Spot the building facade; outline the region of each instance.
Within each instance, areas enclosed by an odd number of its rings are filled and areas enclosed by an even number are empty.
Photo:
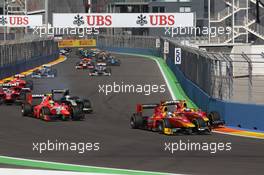
[[[208,0],[109,0],[104,2],[104,8],[100,8],[106,10],[103,12],[112,13],[182,13],[193,12],[195,15],[195,23],[197,27],[204,26],[208,26]],[[141,28],[143,29],[116,29],[112,30],[113,34],[122,34],[127,33],[125,34],[140,35],[164,35],[164,29],[147,29]]]

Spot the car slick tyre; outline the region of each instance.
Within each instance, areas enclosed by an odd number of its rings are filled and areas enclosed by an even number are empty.
[[[33,90],[33,81],[32,80],[28,80],[25,86],[25,87],[30,89]]]
[[[214,111],[212,112],[208,115],[208,118],[211,126],[213,126],[213,123],[216,121],[220,121],[221,120],[220,115],[218,112]]]
[[[81,107],[72,107],[71,116],[71,118],[74,122],[75,121],[81,120],[85,118],[85,116],[81,109],[79,108]]]
[[[22,104],[22,108],[21,111],[23,116],[31,116],[33,111],[32,110],[32,106],[30,104],[24,103],[26,104]]]
[[[106,71],[107,74],[111,75],[112,71],[111,72],[111,68],[107,68]]]
[[[0,98],[0,104],[1,106],[4,102],[3,98]]]
[[[19,98],[19,100],[21,103],[26,102],[28,94],[31,94],[29,92],[25,91],[21,91]]]
[[[130,122],[130,127],[133,129],[138,129],[142,127],[143,123],[143,121],[142,116],[136,115],[135,114],[131,117]]]
[[[199,118],[198,118],[194,120],[193,121],[194,126],[195,124],[194,132],[199,133],[203,133],[210,132],[210,130],[206,123],[203,119]],[[203,131],[200,130],[200,128],[206,128],[204,127],[208,127],[207,131],[206,129]]]
[[[83,103],[84,108],[91,108],[91,104],[90,100],[85,99],[84,98]]]
[[[91,101],[86,99],[84,99],[81,106],[81,109],[84,113],[89,114],[87,113],[92,113],[93,112],[92,109]]]
[[[160,121],[162,122],[158,122],[157,129],[158,127],[158,131],[160,134],[164,134],[164,121]]]

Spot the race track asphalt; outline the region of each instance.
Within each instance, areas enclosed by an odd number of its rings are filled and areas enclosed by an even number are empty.
[[[255,139],[238,137],[219,134],[214,133],[210,135],[170,136],[166,136],[156,133],[147,131],[130,129],[129,124],[130,115],[134,112],[137,103],[149,103],[158,102],[162,99],[171,99],[167,88],[165,93],[154,93],[149,96],[141,94],[124,93],[105,95],[99,92],[98,85],[118,83],[124,82],[127,84],[166,84],[158,67],[154,61],[138,57],[119,55],[115,55],[123,61],[121,66],[112,68],[112,77],[88,77],[87,71],[75,70],[74,66],[79,57],[72,55],[65,62],[55,66],[58,71],[58,77],[51,79],[44,79],[34,80],[35,86],[35,93],[45,93],[52,89],[66,88],[70,89],[71,94],[89,98],[92,102],[94,109],[94,113],[87,116],[86,121],[68,121],[46,122],[31,118],[22,117],[19,106],[0,106],[0,155],[40,160],[105,167],[130,169],[176,173],[195,174],[263,174],[264,166],[264,141]],[[41,154],[33,150],[32,142],[47,142],[48,140],[52,141],[71,142],[100,142],[100,150],[88,152],[81,154],[69,151],[45,152]],[[199,143],[204,142],[211,143],[230,142],[232,145],[232,151],[219,151],[213,155],[207,151],[177,151],[173,154],[163,150],[166,142],[179,143],[181,139],[182,142],[190,142]],[[1,165],[0,167],[10,167],[6,165]]]

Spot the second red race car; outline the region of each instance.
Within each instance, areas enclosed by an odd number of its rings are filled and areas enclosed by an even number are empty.
[[[31,92],[31,89],[29,88],[22,88],[16,84],[13,84],[9,83],[7,84],[2,84],[0,90],[0,105],[3,104],[11,105],[15,103],[16,104],[20,105],[26,98],[26,94]]]
[[[76,63],[75,68],[78,69],[93,69],[94,67],[94,62],[93,64],[92,59],[87,58],[83,58],[82,60]]]
[[[52,94],[44,95],[33,95],[31,94],[27,96],[26,100],[22,105],[22,112],[23,116],[29,116],[33,117],[47,121],[58,120],[56,119],[67,120],[82,120],[85,118],[85,114],[93,112],[92,111],[91,104],[89,100],[83,99],[78,98],[80,97],[70,97],[69,95],[69,91],[67,90],[54,90],[53,89]],[[63,94],[63,96],[59,98],[56,97],[56,94]]]
[[[33,81],[31,80],[26,80],[25,77],[26,79],[25,75],[17,74],[19,75],[16,75],[10,80],[5,81],[4,84],[8,86],[8,85],[13,86],[15,85],[16,87],[21,88],[28,88],[32,90],[33,90]]]

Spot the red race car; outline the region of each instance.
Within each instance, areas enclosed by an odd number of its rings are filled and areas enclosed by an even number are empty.
[[[174,114],[174,113],[168,111],[168,106],[173,104],[165,103],[165,102],[161,104],[138,104],[136,113],[134,113],[131,117],[130,121],[130,125],[132,129],[142,129],[154,131],[158,131],[159,132],[167,135],[171,135],[179,132],[189,134],[191,134],[196,127],[188,118],[183,115]],[[147,115],[143,114],[143,110],[145,110],[146,109],[153,109],[154,111],[152,115]]]
[[[23,79],[26,77],[23,75],[15,75],[13,79],[11,80],[6,81],[3,83],[7,85],[9,84],[13,85],[11,86],[16,85],[16,87],[23,88],[28,88],[32,90],[33,90],[33,81],[31,80],[27,80]]]
[[[225,121],[221,119],[219,114],[216,112],[211,112],[208,116],[206,113],[199,109],[198,110],[193,108],[188,108],[185,100],[178,100],[176,104],[176,109],[174,113],[177,114],[182,114],[186,116],[190,120],[198,125],[201,123],[206,122],[208,126],[209,126],[212,128],[223,126],[225,123]]]
[[[94,64],[90,61],[82,61],[84,60],[81,61],[76,63],[75,68],[78,69],[93,69],[94,68]]]
[[[14,103],[19,104],[21,104],[26,98],[27,93],[30,93],[31,91],[31,89],[29,88],[22,88],[18,86],[16,85],[18,84],[12,84],[8,83],[10,84],[2,84],[0,90],[0,105],[4,103],[10,105]]]
[[[23,116],[29,116],[48,121],[57,120],[55,119],[67,120],[71,119],[72,120],[81,120],[85,118],[85,114],[91,112],[91,105],[89,101],[82,101],[77,97],[69,97],[68,94],[64,97],[59,99],[55,99],[55,94],[64,92],[68,92],[67,91],[61,90],[53,90],[51,95],[31,95],[33,94],[28,95],[26,100],[22,105],[22,112]]]

